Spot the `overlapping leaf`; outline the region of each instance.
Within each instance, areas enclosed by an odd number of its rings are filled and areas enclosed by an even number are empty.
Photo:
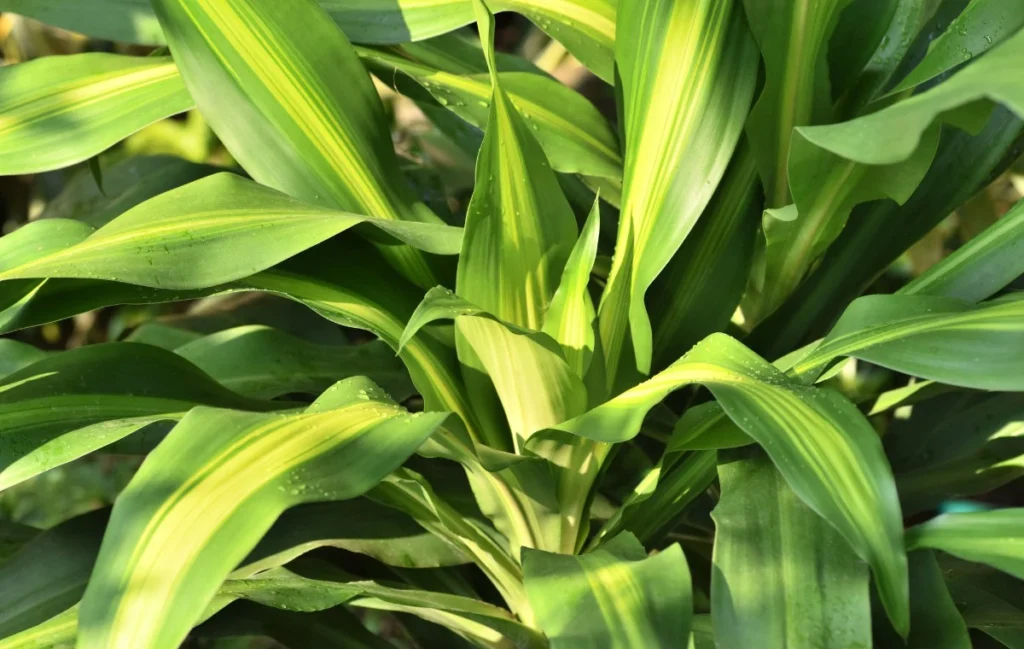
[[[577,556],[554,554],[533,550],[523,552],[526,589],[540,628],[546,633],[552,649],[630,649],[634,647],[674,646],[689,635],[692,602],[689,568],[680,546],[674,545],[649,558],[642,545],[627,533],[620,535],[596,550]]]
[[[367,380],[351,379],[326,392],[305,414],[265,415],[202,408],[191,411],[150,456],[116,504],[92,578],[80,608],[79,643],[80,647],[175,647],[199,619],[224,578],[242,560],[285,508],[302,502],[351,499],[373,487],[417,449],[447,417],[442,414],[409,415],[391,403]]]
[[[101,53],[88,53],[69,56],[47,57],[26,63],[6,66],[0,69],[0,175],[27,174],[66,167],[90,158],[151,123],[190,109],[194,103],[170,58],[132,57]]]
[[[906,540],[908,550],[927,548],[942,550],[966,560],[989,564],[1020,579],[1024,579],[1024,509],[1013,508],[979,512],[945,514],[908,530]]]
[[[756,82],[756,48],[746,29],[740,7],[734,2],[681,2],[662,0],[650,3],[625,3],[619,8],[616,58],[621,79],[625,146],[624,195],[614,263],[600,307],[601,341],[605,355],[609,388],[618,382],[619,371],[631,371],[624,346],[629,329],[638,370],[649,372],[652,358],[652,332],[644,301],[648,289],[683,242],[711,198],[738,141]],[[726,77],[731,83],[717,82]]]
[[[787,485],[769,461],[756,456],[747,458],[734,458],[718,466],[723,495],[712,514],[716,527],[711,593],[715,640],[720,649],[811,647],[841,649],[872,646],[868,571],[839,533],[805,505]]]

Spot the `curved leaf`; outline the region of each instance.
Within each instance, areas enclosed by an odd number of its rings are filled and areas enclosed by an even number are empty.
[[[698,1],[655,0],[647,3],[625,2],[619,9],[616,59],[621,77],[625,147],[624,194],[614,262],[600,307],[601,344],[605,354],[609,389],[619,382],[619,372],[632,370],[621,362],[628,323],[635,355],[636,370],[649,373],[652,357],[652,332],[644,301],[648,289],[682,244],[715,191],[741,134],[754,89],[757,73],[756,48],[748,33],[739,4],[731,1]]]
[[[243,278],[272,266],[339,233],[366,222],[402,240],[439,252],[457,253],[460,230],[439,224],[404,223],[350,214],[310,204],[306,204],[232,174],[217,174],[161,195],[135,207],[77,242],[0,272],[0,280],[51,277],[103,279],[157,288],[180,289],[201,289]],[[27,226],[52,228],[60,221],[50,220]]]
[[[1024,299],[1013,296],[976,305],[957,299],[919,295],[872,295],[858,299],[846,311],[826,338],[793,366],[793,373],[813,380],[829,361],[840,356],[851,356],[911,375],[959,386],[995,390],[1024,390],[1024,379],[1019,360],[1024,352]]]
[[[0,380],[0,490],[108,445],[155,422],[180,419],[185,412],[198,404],[258,411],[278,409],[283,405],[245,398],[225,388],[188,362],[170,352],[146,345],[131,343],[117,343],[88,346],[52,355]]]
[[[101,53],[87,53],[68,56],[53,56],[0,68],[0,175],[28,174],[62,168],[90,158],[151,123],[192,108],[193,101],[177,73],[174,63],[167,57],[132,57]]]
[[[149,457],[116,504],[94,574],[81,604],[79,642],[80,648],[176,647],[200,618],[226,575],[254,546],[284,509],[303,502],[349,499],[367,491],[414,452],[448,416],[443,414],[410,415],[387,401],[369,381],[352,379],[341,383],[321,397],[327,409],[292,415],[264,415],[203,408],[192,410]]]
[[[204,117],[234,157],[256,181],[303,200],[381,219],[440,223],[440,219],[412,195],[400,173],[379,96],[348,39],[313,0],[298,0],[286,5],[270,0],[155,0],[154,7],[166,32],[175,60]],[[409,249],[381,244],[386,255],[406,277],[427,287],[437,283],[434,271],[422,254]]]
[[[45,357],[47,353],[29,344],[12,339],[0,339],[0,379],[20,369],[38,361]]]
[[[638,647],[663,647],[676,646],[689,635],[692,606],[689,568],[679,545],[673,545],[649,558],[643,547],[631,534],[623,533],[596,550],[577,556],[553,554],[529,549],[524,550],[524,566],[526,589],[539,625],[548,637],[552,649],[632,649]]]
[[[1024,508],[1013,508],[979,512],[944,514],[907,530],[906,541],[908,551],[925,548],[937,549],[970,561],[984,563],[1024,580]]]
[[[525,72],[501,71],[499,75],[500,82],[516,110],[524,117],[554,170],[565,173],[576,173],[621,180],[622,164],[617,137],[605,119],[589,101],[577,92],[546,76]],[[484,129],[488,122],[492,93],[489,77],[483,74],[455,74],[434,68],[387,51],[364,48],[356,48],[361,58],[374,68],[382,68],[381,78],[389,82],[396,70],[409,76],[429,92],[441,104],[473,126]]]
[[[894,481],[876,433],[858,409],[836,392],[802,386],[728,336],[716,333],[698,344],[690,353],[659,374],[575,419],[560,424],[555,428],[596,440],[612,442],[627,440],[637,433],[646,413],[670,392],[682,386],[701,383],[709,388],[730,418],[765,449],[793,491],[840,532],[857,553],[872,566],[884,604],[897,629],[905,634],[908,625],[906,561],[902,546],[902,522]]]

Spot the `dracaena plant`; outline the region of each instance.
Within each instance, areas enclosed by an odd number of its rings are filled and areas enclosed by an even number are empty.
[[[93,163],[95,186],[86,208],[56,210],[0,238],[0,328],[8,333],[104,307],[262,293],[379,340],[343,346],[258,324],[195,332],[185,318],[143,325],[125,340],[47,353],[7,338],[0,348],[0,490],[92,453],[146,456],[115,504],[41,532],[6,524],[0,578],[0,648],[160,649],[236,635],[269,636],[288,647],[813,648],[1023,646],[1024,513],[1017,509],[932,515],[949,498],[985,493],[1020,476],[1024,408],[1024,300],[1008,286],[1024,272],[1024,207],[1017,207],[948,257],[897,291],[862,295],[891,262],[1015,160],[1024,114],[1024,6],[1008,0],[379,0],[3,0],[0,6],[99,38],[162,47],[147,57],[100,53],[48,57],[0,69],[0,174],[31,174],[83,163],[150,123],[196,107],[238,166],[228,169],[171,161],[126,179]],[[428,206],[408,179],[371,75],[413,101],[476,162],[464,218]],[[494,52],[494,12],[517,11],[566,47],[617,98],[614,119],[525,59]],[[372,612],[393,631],[374,635],[364,625]]]

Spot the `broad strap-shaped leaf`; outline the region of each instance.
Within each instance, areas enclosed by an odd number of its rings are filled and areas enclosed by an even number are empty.
[[[996,293],[1024,274],[1024,255],[1020,254],[1019,247],[1024,243],[1024,201],[1019,201],[1011,210],[986,229],[903,287],[898,293],[906,295],[935,295],[961,299],[973,302],[981,301]]]
[[[263,606],[246,601],[236,601],[195,629],[196,637],[227,637],[227,642],[236,637],[255,635],[270,637],[291,649],[395,649],[395,645],[384,638],[369,631],[355,614],[340,607],[319,612],[290,612]]]
[[[712,513],[716,527],[711,588],[711,609],[717,646],[722,649],[813,647],[820,649],[842,649],[871,646],[871,613],[868,570],[837,531],[809,508],[790,489],[772,464],[757,451],[728,459],[718,466],[723,496]]]
[[[192,108],[193,102],[172,61],[166,57],[132,57],[101,53],[88,53],[69,56],[53,56],[0,68],[0,84],[4,88],[0,104],[0,175],[28,174],[66,167],[90,158],[151,123]]]
[[[225,146],[255,180],[300,199],[381,219],[437,223],[441,220],[413,196],[401,175],[378,94],[348,39],[313,0],[299,0],[284,5],[273,0],[157,0],[154,4],[181,72],[201,111]],[[434,272],[424,257],[408,248],[382,245],[392,263],[414,282],[433,285]]]
[[[412,223],[370,218],[302,202],[232,174],[217,174],[155,197],[126,212],[90,234],[79,223],[81,240],[0,272],[0,280],[56,277],[110,280],[155,288],[186,289],[206,288],[250,276],[361,223],[371,223],[392,236],[436,252],[455,253],[459,248],[460,230],[439,224]],[[53,228],[60,221],[50,220],[27,226]]]
[[[601,340],[607,361],[609,387],[615,384],[623,358],[627,327],[631,332],[637,369],[645,373],[651,369],[652,333],[644,302],[645,293],[682,244],[715,191],[740,136],[754,90],[757,73],[756,48],[747,31],[738,1],[656,0],[652,2],[625,2],[619,7],[616,58],[621,79],[625,144],[624,194],[614,262],[601,305]]]
[[[616,135],[605,119],[589,101],[577,92],[549,77],[533,73],[502,71],[499,75],[501,85],[511,102],[534,132],[537,141],[554,170],[564,173],[575,173],[621,180],[622,160]],[[492,93],[490,79],[486,73],[454,73],[412,60],[393,52],[359,47],[357,51],[362,59],[387,82],[392,82],[395,70],[407,75],[430,93],[443,106],[473,126],[484,129],[488,123]]]
[[[413,395],[414,390],[400,361],[385,343],[377,341],[361,345],[340,346],[310,343],[273,328],[257,325],[251,325],[225,330],[196,340],[175,349],[175,353],[190,361],[221,384],[238,393],[255,398],[270,399],[297,392],[318,394],[340,380],[353,376],[367,376],[400,403]]]
[[[526,589],[539,626],[548,637],[551,649],[631,649],[637,647],[678,647],[689,634],[692,605],[689,569],[681,548],[676,544],[650,557],[635,538],[625,532],[593,551],[577,556],[553,554],[535,550],[524,550],[524,566]]]
[[[502,86],[495,68],[493,46],[493,17],[485,7],[478,9],[482,40],[490,69],[493,95],[484,139],[477,162],[475,188],[467,211],[465,243],[459,262],[456,289],[458,295],[504,321],[517,326],[539,330],[578,233],[574,215],[535,137]]]
[[[151,346],[134,343],[118,343],[87,346],[51,355],[0,380],[0,490],[113,443],[156,422],[177,420],[193,407],[202,405],[260,411],[278,409],[285,405],[246,398],[225,388],[190,363],[170,352]]]
[[[545,315],[542,331],[558,341],[567,362],[580,378],[585,378],[594,352],[595,338],[595,309],[588,289],[590,277],[597,253],[600,223],[600,202],[598,197],[595,202],[579,237],[566,264],[561,280]]]
[[[827,336],[792,367],[792,372],[806,379],[815,379],[828,362],[840,356],[851,356],[914,376],[969,388],[1016,391],[1024,388],[1024,374],[1021,370],[1020,359],[1024,353],[1024,299],[1015,295],[975,305],[958,299],[920,295],[874,295],[860,298],[849,307]]]
[[[1024,508],[1011,508],[979,512],[944,514],[924,523],[911,528],[907,531],[906,540],[908,550],[926,548],[937,549],[970,561],[984,563],[1024,580]]]
[[[702,341],[687,355],[659,374],[575,419],[560,424],[555,428],[601,441],[616,442],[631,438],[638,432],[645,415],[670,392],[686,385],[702,384],[709,388],[732,421],[765,449],[788,484],[801,499],[838,530],[858,554],[872,566],[883,602],[897,629],[907,631],[906,559],[902,546],[901,516],[894,481],[876,433],[858,409],[836,392],[801,386],[726,334],[715,334]]]
[[[984,644],[976,642],[974,647],[992,647],[1001,646],[1010,649],[1020,649],[1024,644],[1024,608],[1021,604],[1024,593],[1020,580],[980,564],[965,562],[946,555],[938,554],[939,562],[950,593],[968,627],[979,630],[1000,643]]]
[[[228,581],[221,591],[221,597],[242,598],[265,605],[289,610],[312,611],[322,610],[345,604],[352,606],[408,613],[447,627],[466,638],[496,649],[519,647],[526,649],[539,649],[545,645],[539,633],[517,621],[505,610],[477,600],[451,594],[393,587],[368,581],[341,581],[304,577],[283,567],[266,571],[250,579]]]
[[[747,21],[760,49],[765,67],[764,87],[747,120],[747,132],[764,186],[768,207],[781,207],[790,202],[787,168],[791,134],[794,127],[831,121],[831,100],[826,57],[829,39],[842,11],[852,0],[743,0]]]
[[[998,0],[974,0],[967,5],[959,16],[948,26],[946,30],[931,42],[923,60],[888,93],[895,94],[919,85],[980,55],[1007,39],[1024,26],[1024,6],[1011,2],[1002,2]]]
[[[79,647],[176,647],[199,619],[225,577],[240,562],[286,508],[303,502],[350,499],[369,490],[417,449],[448,416],[444,414],[411,415],[386,400],[382,393],[366,380],[349,379],[324,394],[306,413],[289,415],[257,415],[204,408],[193,409],[149,457],[116,504],[94,574],[102,576],[91,581],[81,604]]]

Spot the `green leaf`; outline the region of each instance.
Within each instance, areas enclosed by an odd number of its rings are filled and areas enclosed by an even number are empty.
[[[0,272],[0,280],[53,277],[103,279],[158,288],[181,289],[206,288],[253,275],[358,224],[369,223],[402,240],[437,252],[456,253],[459,246],[459,229],[437,224],[404,223],[355,215],[299,201],[232,174],[218,174],[155,197],[126,212],[90,234],[83,230],[79,241]],[[24,227],[53,229],[59,221],[50,220]]]
[[[837,124],[799,128],[795,133],[809,144],[848,160],[869,165],[888,165],[906,160],[918,149],[923,135],[934,121],[953,109],[984,99],[1000,103],[1020,115],[1024,113],[1024,82],[1007,71],[1013,71],[1024,52],[1024,32],[1018,32],[975,62],[956,73],[946,81],[926,91],[863,117]]]
[[[164,41],[161,28],[147,0],[92,0],[85,2],[74,0],[0,0],[0,11],[21,14],[51,25],[78,32],[100,39],[151,45],[162,45]]]
[[[526,589],[539,625],[548,637],[552,649],[631,649],[635,647],[672,647],[689,634],[692,605],[689,568],[681,549],[674,545],[648,558],[643,546],[627,532],[606,543],[599,549],[577,556],[553,554],[535,550],[524,550],[524,566]]]
[[[940,563],[951,595],[968,626],[981,631],[1009,649],[1019,649],[1024,646],[1024,610],[1020,605],[1024,591],[1019,580],[981,565],[963,562],[940,554]]]
[[[829,39],[842,11],[852,0],[824,0],[816,3],[803,0],[743,0],[747,21],[760,49],[765,68],[764,87],[747,120],[747,132],[763,183],[768,207],[779,208],[790,202],[787,166],[793,128],[799,126],[830,121],[831,113],[828,73],[826,58]]]
[[[902,545],[902,521],[894,482],[875,430],[855,407],[836,392],[802,386],[728,336],[716,333],[698,344],[691,352],[658,375],[578,417],[555,428],[601,441],[622,441],[636,434],[646,413],[672,391],[685,385],[702,384],[709,388],[730,418],[766,450],[788,484],[807,505],[833,525],[873,569],[884,604],[897,629],[907,631],[906,566]]]
[[[504,321],[517,326],[539,330],[578,233],[574,215],[536,139],[501,84],[495,68],[493,46],[493,16],[485,9],[480,12],[481,37],[491,72],[493,95],[484,139],[477,162],[475,188],[467,210],[465,244],[460,256],[456,286],[458,295]]]
[[[36,626],[4,639],[0,639],[0,649],[52,649],[58,647],[64,647],[75,640],[77,625],[77,608],[72,608]]]
[[[984,563],[1024,580],[1024,508],[1011,508],[989,511],[949,514],[942,515],[907,530],[906,539],[908,551],[925,548],[941,550],[970,561]]]
[[[225,330],[188,343],[175,349],[175,353],[190,361],[224,386],[240,394],[255,398],[270,399],[298,391],[317,395],[339,380],[358,375],[367,376],[401,403],[413,395],[414,390],[400,361],[386,344],[379,341],[353,346],[321,345],[307,342],[275,329],[258,325],[252,325]]]
[[[62,191],[46,205],[39,218],[74,219],[98,228],[137,205],[160,194],[224,170],[213,166],[196,164],[173,156],[157,155],[132,157],[119,161],[104,170],[104,188],[102,193],[90,173],[79,173],[69,180]]]
[[[985,129],[975,137],[949,126],[943,127],[935,161],[911,198],[901,206],[892,201],[878,201],[858,206],[843,231],[814,270],[776,312],[756,328],[749,338],[749,344],[768,358],[776,358],[799,346],[824,335],[846,307],[907,250],[974,193],[985,186],[1017,157],[1016,147],[1020,147],[1021,121],[1006,109],[997,108]],[[949,183],[950,177],[962,180]]]
[[[26,63],[5,66],[0,71],[0,85],[4,88],[0,103],[0,175],[28,174],[62,168],[89,159],[149,124],[192,108],[193,101],[178,75],[175,64],[167,57],[132,57],[101,53],[88,53],[68,56],[50,56]]]
[[[558,341],[567,362],[580,378],[585,378],[593,355],[595,342],[594,329],[595,310],[588,288],[597,252],[600,221],[600,199],[596,199],[582,231],[565,266],[561,280],[545,315],[542,331]]]
[[[441,220],[414,197],[401,176],[379,96],[348,39],[313,0],[302,0],[285,6],[272,0],[156,0],[153,5],[167,34],[174,58],[202,114],[233,156],[255,180],[301,200],[383,219],[437,223]],[[409,279],[426,287],[438,283],[434,271],[421,254],[407,248],[379,244],[391,261]]]
[[[904,647],[908,649],[971,649],[972,645],[965,622],[960,615],[943,578],[943,574],[933,552],[919,551],[908,554],[910,581],[911,632],[905,641],[888,630],[887,626],[876,627],[876,636],[883,639],[873,645],[881,649],[898,649]]]
[[[367,380],[349,379],[322,395],[323,411],[315,404],[306,414],[266,415],[200,408],[191,411],[148,458],[116,503],[94,573],[104,577],[91,581],[81,604],[80,647],[176,647],[200,618],[226,575],[256,544],[283,510],[304,502],[348,499],[366,492],[413,453],[448,416],[443,414],[410,415],[391,403]],[[181,536],[182,526],[189,526],[189,536]]]
[[[47,353],[29,344],[12,339],[0,339],[0,379],[44,358]]]
[[[170,352],[146,345],[131,343],[117,343],[87,346],[51,355],[0,380],[0,490],[113,443],[155,422],[180,419],[184,413],[198,404],[261,411],[279,408],[283,405],[245,398],[225,388],[188,362]]]
[[[977,302],[985,299],[996,293],[1024,274],[1024,257],[1018,249],[1024,242],[1024,200],[1019,202],[996,222],[903,287],[899,292],[906,295],[938,295]]]
[[[310,613],[295,613],[263,606],[244,601],[239,601],[231,604],[208,621],[196,629],[196,636],[212,635],[216,636],[223,635],[231,636],[256,634],[272,638],[292,649],[395,649],[395,645],[368,630],[356,615],[342,608]]]
[[[888,94],[894,94],[919,85],[980,55],[1007,39],[1024,26],[1024,6],[997,0],[973,0],[939,37],[931,41],[926,57]]]
[[[814,379],[831,359],[841,356],[850,356],[918,377],[971,388],[999,390],[1023,390],[1024,384],[1018,361],[1024,348],[1024,299],[1012,296],[976,305],[957,299],[919,295],[873,295],[857,299],[846,311],[823,341],[793,366],[796,375]]]
[[[777,470],[760,453],[747,454],[724,461],[718,468],[723,496],[712,513],[716,527],[711,592],[711,608],[717,646],[721,649],[813,647],[817,649],[871,647],[871,626],[868,570],[837,531],[803,503],[786,484]]]
[[[110,510],[103,510],[88,513],[68,520],[40,534],[0,566],[0,638],[7,638],[41,624],[75,606],[84,591],[91,572]],[[0,647],[6,646],[0,640]]]
[[[652,332],[644,300],[647,291],[689,234],[715,191],[741,134],[757,77],[756,51],[737,2],[655,0],[650,3],[625,2],[620,6],[616,55],[624,110],[621,116],[625,139],[624,193],[615,257],[600,308],[601,345],[605,353],[609,390],[621,382],[619,370],[629,373],[628,361],[622,362],[628,323],[638,371],[649,372],[652,358]]]
[[[551,78],[534,73],[502,71],[499,75],[500,83],[512,104],[531,128],[537,141],[554,170],[565,173],[577,173],[621,180],[622,160],[616,135],[605,119],[589,101],[577,92]],[[386,81],[391,82],[397,71],[409,76],[432,95],[443,106],[473,126],[484,129],[488,123],[492,93],[490,79],[486,74],[454,73],[410,60],[396,53],[366,48],[357,48],[360,57]]]

